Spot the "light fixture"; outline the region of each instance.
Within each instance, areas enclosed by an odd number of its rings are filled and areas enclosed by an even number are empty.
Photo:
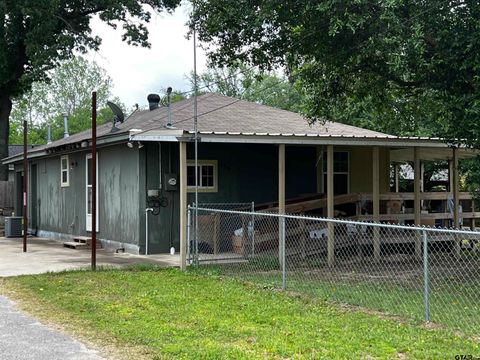
[[[133,143],[129,141],[128,143],[127,141],[127,147],[129,148],[133,148]]]
[[[137,142],[138,146],[139,149],[144,147],[144,145],[139,141]]]

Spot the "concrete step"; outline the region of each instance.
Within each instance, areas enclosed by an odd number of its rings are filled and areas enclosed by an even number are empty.
[[[85,243],[76,242],[72,241],[73,242],[64,242],[63,245],[64,247],[74,249],[78,249],[82,248],[86,249],[90,246]]]
[[[92,241],[91,237],[83,236],[75,236],[72,241],[68,241],[63,243],[64,247],[75,249],[90,249]],[[98,249],[102,248],[101,243],[97,238],[96,247]]]

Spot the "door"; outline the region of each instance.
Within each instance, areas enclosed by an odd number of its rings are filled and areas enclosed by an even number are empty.
[[[85,167],[86,175],[86,231],[92,231],[92,155],[87,153],[86,158],[86,169]],[[96,175],[97,184],[96,201],[98,205],[98,152],[97,154]],[[99,226],[98,207],[97,205],[96,224],[96,232],[98,232]]]

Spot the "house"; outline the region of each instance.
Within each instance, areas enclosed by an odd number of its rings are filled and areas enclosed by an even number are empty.
[[[212,93],[198,97],[198,129],[199,133],[198,160],[200,203],[254,202],[258,204],[268,204],[279,212],[310,212],[334,218],[335,213],[362,220],[435,224],[437,220],[452,220],[457,227],[459,223],[458,205],[452,214],[446,210],[434,212],[426,208],[427,200],[445,201],[453,196],[455,204],[470,200],[470,208],[463,206],[464,223],[473,224],[480,213],[475,211],[470,194],[458,192],[458,159],[475,156],[475,151],[466,148],[452,147],[437,138],[399,137],[333,122],[310,124],[298,114]],[[187,204],[192,202],[195,181],[193,99],[172,103],[170,115],[167,107],[158,107],[158,101],[151,102],[149,110],[135,112],[115,128],[109,123],[97,128],[98,159],[97,163],[98,189],[97,236],[105,247],[124,248],[131,253],[145,253],[147,241],[149,254],[167,252],[173,245],[185,257]],[[38,230],[38,235],[64,239],[76,235],[87,235],[92,231],[91,216],[91,132],[87,131],[29,150],[29,227]],[[438,159],[449,160],[451,187],[445,193],[421,193],[421,162]],[[415,171],[415,191],[411,193],[394,192],[393,164],[413,162]],[[22,172],[21,155],[5,158],[4,163],[13,164],[17,173]],[[21,197],[17,197],[15,212],[21,215]],[[16,192],[21,194],[21,184],[16,183]]]

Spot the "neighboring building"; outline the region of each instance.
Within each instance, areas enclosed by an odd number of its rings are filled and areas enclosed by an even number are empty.
[[[421,213],[420,198],[425,199],[427,195],[418,193],[390,193],[390,164],[415,161],[441,159],[456,162],[460,158],[473,156],[474,152],[464,148],[453,149],[439,139],[425,138],[403,138],[333,122],[310,124],[298,114],[216,94],[206,94],[198,98],[199,162],[200,203],[254,202],[258,204],[278,202],[280,189],[285,185],[285,198],[298,200],[278,204],[288,212],[309,211],[333,218],[335,210],[346,216],[358,219],[422,223],[423,219],[450,219],[453,215],[447,212],[432,214]],[[184,250],[186,242],[185,227],[181,230],[180,223],[185,224],[186,204],[193,202],[194,163],[193,99],[172,104],[171,115],[172,127],[167,127],[168,109],[151,103],[151,110],[134,112],[112,132],[112,123],[97,128],[98,160],[98,235],[104,246],[123,247],[134,253],[144,253],[146,237],[145,230],[146,207],[155,209],[149,216],[149,253],[167,252],[171,246]],[[38,235],[65,238],[75,235],[87,235],[91,230],[91,184],[89,180],[91,132],[86,131],[29,150],[29,228],[38,229]],[[22,173],[21,154],[5,159],[5,163],[14,164],[16,173]],[[16,184],[17,198],[16,213],[21,214],[21,184]],[[470,198],[468,194],[458,194],[452,185],[452,193],[458,201]],[[464,219],[480,215],[464,208]],[[399,210],[398,201],[403,201],[412,211]],[[437,194],[434,199],[446,200],[449,193]],[[333,178],[333,183],[326,182],[329,177]],[[363,206],[354,206],[361,201]]]

